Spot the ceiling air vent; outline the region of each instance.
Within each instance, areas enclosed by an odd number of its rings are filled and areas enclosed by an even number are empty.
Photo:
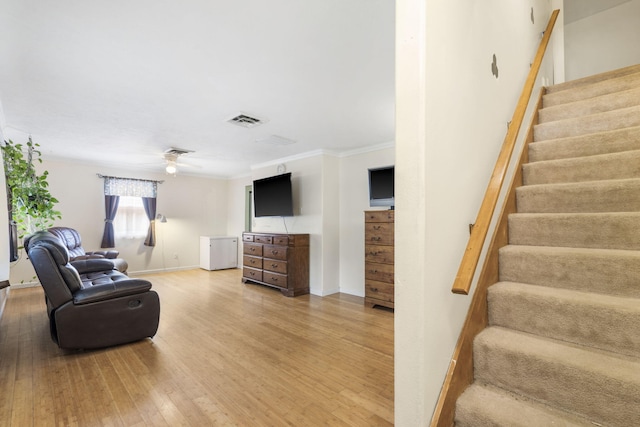
[[[252,128],[256,126],[261,125],[267,121],[264,119],[253,117],[249,115],[241,113],[227,120],[227,122],[243,127],[248,128]]]

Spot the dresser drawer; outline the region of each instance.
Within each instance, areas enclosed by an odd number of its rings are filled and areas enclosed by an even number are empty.
[[[274,236],[273,240],[273,244],[275,245],[284,246],[288,246],[289,242],[289,240],[288,236]]]
[[[243,234],[243,236],[242,237],[244,242],[254,242],[254,235],[250,234]]]
[[[368,262],[388,264],[394,264],[394,246],[372,245],[365,244],[365,261]]]
[[[394,224],[386,223],[365,223],[365,244],[369,244],[388,245],[390,246],[394,245]]]
[[[394,223],[394,216],[395,210],[382,210],[378,211],[365,211],[365,222],[379,222]]]
[[[287,273],[287,263],[286,261],[271,259],[265,259],[262,267],[265,271],[269,271],[274,272],[285,274]]]
[[[262,269],[263,265],[263,258],[245,255],[243,257],[243,265],[249,267],[257,269]]]
[[[394,285],[389,283],[382,282],[371,280],[365,280],[365,294],[367,298],[374,298],[378,300],[392,302],[394,301]]]
[[[287,288],[287,281],[288,277],[286,275],[265,271],[264,272],[263,277],[263,281],[269,284],[284,288]]]
[[[287,260],[287,247],[282,246],[268,245],[264,245],[263,254],[264,257],[267,258],[282,260]]]
[[[263,277],[263,273],[262,270],[253,269],[253,268],[244,267],[243,270],[243,277],[244,277],[251,280],[262,281]]]
[[[273,243],[273,236],[267,236],[259,235],[255,235],[254,237],[254,241],[257,243],[264,243],[269,244]]]
[[[394,265],[390,264],[385,264],[365,262],[365,280],[374,280],[389,283],[394,283]]]
[[[249,255],[258,256],[262,256],[263,254],[263,246],[260,244],[250,243],[246,243],[246,241],[243,245],[243,253]]]

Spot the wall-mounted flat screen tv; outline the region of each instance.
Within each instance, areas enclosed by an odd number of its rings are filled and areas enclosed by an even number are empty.
[[[283,174],[253,181],[253,187],[254,209],[255,217],[280,216],[282,217],[293,216],[293,202],[291,178],[291,173]]]
[[[385,166],[387,167],[371,168],[368,170],[369,182],[369,191],[370,207],[387,206],[394,208],[395,204],[394,193],[394,166]]]

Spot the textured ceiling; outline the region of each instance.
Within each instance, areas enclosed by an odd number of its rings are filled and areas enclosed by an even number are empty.
[[[180,168],[181,173],[226,177],[248,174],[251,166],[319,150],[338,153],[393,142],[394,133],[394,0],[265,0],[101,1],[62,0],[54,2],[27,0],[0,0],[0,99],[4,117],[0,117],[5,137],[23,143],[30,134],[42,147],[43,156],[161,171],[164,167],[162,153],[171,146],[195,150],[179,159],[198,168]],[[240,112],[263,119],[266,123],[253,128],[238,127],[226,121]],[[262,143],[256,140],[279,141],[275,136],[296,142],[285,145]]]

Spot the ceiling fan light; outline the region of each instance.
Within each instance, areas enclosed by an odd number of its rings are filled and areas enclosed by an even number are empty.
[[[166,173],[171,174],[175,174],[177,171],[177,166],[175,161],[168,160],[167,163],[165,170],[166,170]]]

